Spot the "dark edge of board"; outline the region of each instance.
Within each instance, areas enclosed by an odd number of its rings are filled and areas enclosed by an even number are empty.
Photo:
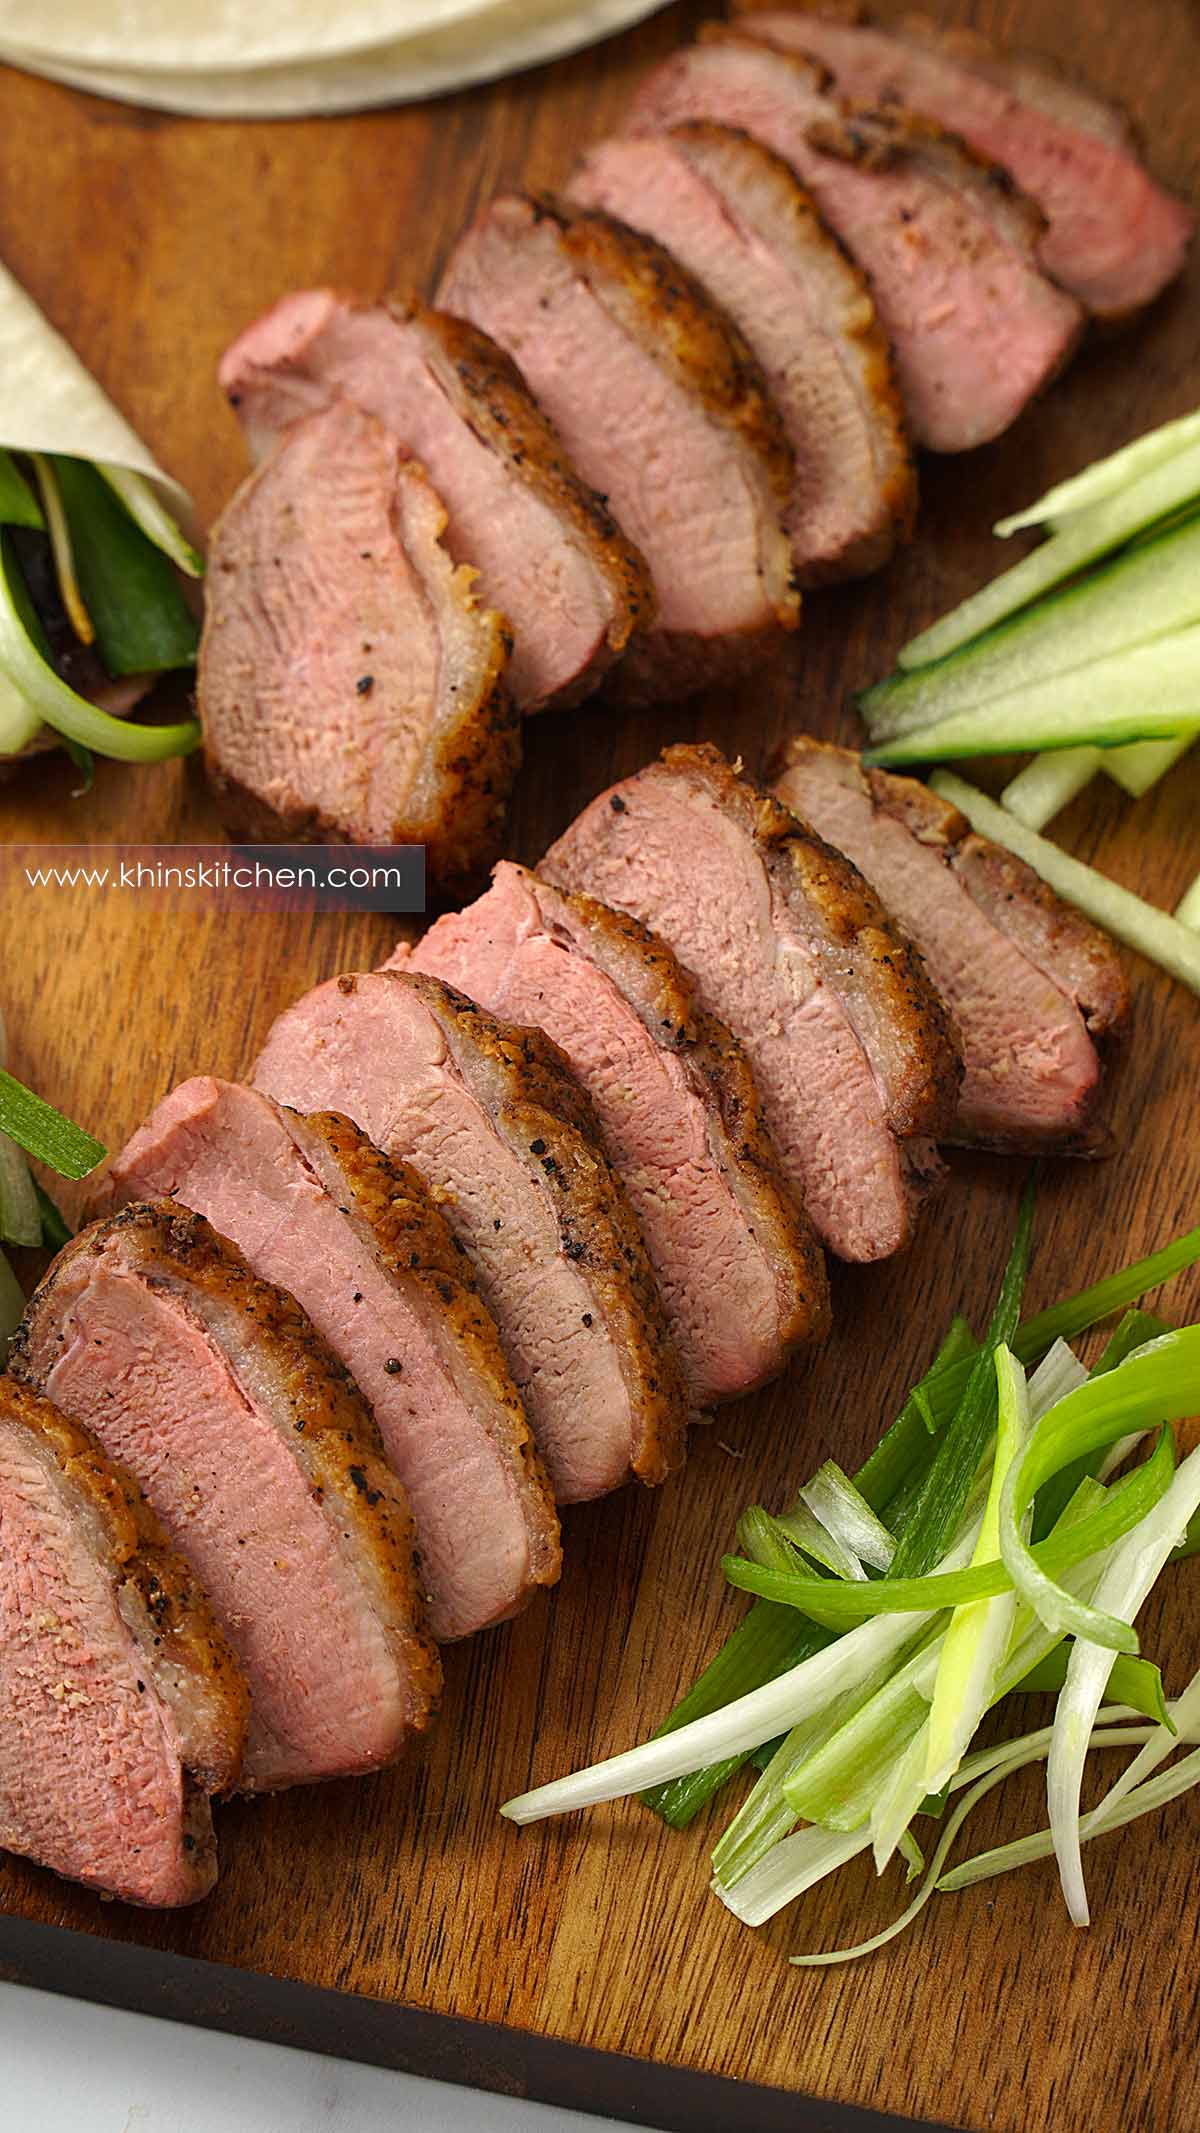
[[[531,2032],[461,2019],[56,1927],[0,1914],[0,1981],[56,1992],[95,2003],[531,2101],[563,2107],[674,2133],[727,2133],[735,2125],[751,2133],[910,2133],[916,2123],[866,2109],[578,2045]],[[952,2129],[921,2121],[922,2133],[952,2133]]]

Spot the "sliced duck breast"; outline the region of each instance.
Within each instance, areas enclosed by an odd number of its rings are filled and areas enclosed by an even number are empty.
[[[1084,316],[1079,304],[1041,274],[1036,255],[1044,224],[1039,211],[1000,173],[930,121],[905,111],[851,109],[830,93],[829,78],[814,62],[760,43],[741,25],[734,31],[712,26],[699,43],[675,53],[642,84],[626,121],[629,132],[657,132],[700,117],[746,130],[785,159],[811,194],[821,214],[866,274],[882,325],[891,340],[903,402],[915,440],[942,453],[970,449],[999,436],[1065,363],[1077,343]]]
[[[512,1615],[560,1571],[560,1554],[553,1502],[492,1322],[464,1254],[416,1171],[377,1150],[349,1120],[327,1112],[302,1117],[249,1088],[200,1076],[167,1095],[109,1168],[106,1193],[112,1204],[170,1197],[201,1214],[241,1251],[254,1273],[291,1293],[367,1398],[390,1463],[402,1482],[412,1510],[430,1631],[441,1641],[461,1637]]]
[[[774,766],[776,795],[855,861],[917,948],[957,1025],[966,1069],[951,1138],[1003,1150],[1096,1152],[1107,1139],[1101,1108],[1101,1065],[1095,1044],[1119,1035],[1127,1015],[1127,993],[1112,941],[1054,896],[1023,862],[973,834],[965,818],[917,781],[863,768],[859,755],[800,737],[788,743]]]
[[[613,680],[627,698],[655,699],[732,678],[773,649],[798,618],[788,542],[780,520],[792,482],[792,453],[764,378],[742,336],[676,262],[651,240],[608,217],[555,200],[513,195],[493,200],[457,244],[440,285],[439,303],[484,329],[511,354],[585,479],[600,491],[649,564],[658,601],[657,622],[631,644]]]
[[[443,893],[472,879],[495,857],[519,752],[518,720],[502,679],[510,642],[502,618],[477,604],[468,568],[454,565],[441,544],[446,512],[430,483],[374,417],[342,400],[290,427],[267,459],[236,492],[213,532],[198,673],[198,705],[204,727],[206,763],[231,829],[252,841],[297,840],[426,844],[429,880]]]
[[[823,1265],[809,1227],[782,1181],[744,1053],[724,1026],[698,1009],[693,986],[666,945],[632,919],[584,896],[565,895],[513,863],[500,862],[488,892],[467,910],[441,918],[414,950],[401,949],[397,966],[440,976],[493,1013],[542,1028],[559,1046],[588,1097],[645,1238],[694,1408],[738,1396],[778,1373],[795,1347],[827,1330],[828,1304]]]
[[[920,1194],[938,1170],[933,1144],[952,1120],[961,1066],[945,1011],[918,958],[857,870],[770,796],[736,775],[717,749],[703,746],[669,748],[658,761],[594,800],[546,856],[539,871],[558,885],[628,910],[665,938],[696,981],[701,1002],[726,1022],[745,1047],[784,1172],[828,1247],[844,1259],[883,1258],[909,1242]]]
[[[864,277],[822,221],[788,164],[751,136],[700,119],[661,135],[606,139],[588,153],[570,186],[570,197],[619,217],[664,245],[736,322],[763,369],[795,453],[795,478],[783,517],[799,584],[863,574],[882,565],[912,525],[917,488],[888,350]]]
[[[407,453],[421,463],[447,511],[445,546],[454,561],[477,569],[479,599],[506,617],[515,637],[507,681],[520,711],[529,713],[576,703],[592,691],[654,607],[649,571],[600,498],[574,473],[559,439],[502,349],[474,327],[415,301],[371,305],[325,288],[287,295],[244,331],[226,352],[218,373],[256,457],[266,454],[287,424],[344,396],[382,421]]]
[[[982,155],[1004,168],[1043,211],[1048,224],[1038,249],[1043,269],[1101,318],[1122,317],[1149,303],[1181,270],[1195,220],[1183,203],[1157,184],[1141,162],[1132,128],[1122,113],[1040,61],[1001,54],[976,32],[910,15],[886,26],[872,24],[862,9],[755,11],[738,20],[747,34],[789,51],[806,53],[830,68],[839,94],[871,105],[908,106],[957,133]]]
[[[131,1477],[110,1464],[94,1438],[12,1377],[0,1377],[0,1845],[123,1901],[146,1906],[178,1906],[199,1900],[216,1882],[217,1860],[208,1795],[232,1788],[241,1768],[249,1706],[246,1684],[195,1577],[176,1555]]]
[[[471,1260],[557,1496],[564,1503],[604,1494],[634,1475],[658,1483],[682,1459],[687,1401],[645,1247],[623,1192],[599,1145],[595,1120],[561,1053],[541,1032],[498,1021],[431,976],[385,971],[339,978],[317,988],[276,1020],[255,1068],[256,1086],[295,1108],[326,1107],[347,1113],[378,1146],[408,1162],[424,1180]]]
[[[241,1789],[254,1791],[370,1770],[390,1760],[430,1720],[441,1679],[435,1650],[420,1627],[409,1512],[361,1398],[290,1295],[254,1277],[243,1259],[197,1215],[169,1203],[130,1206],[90,1226],[63,1249],[32,1299],[10,1355],[10,1369],[95,1433],[105,1451],[133,1472],[172,1541],[200,1578],[249,1682],[253,1707]]]

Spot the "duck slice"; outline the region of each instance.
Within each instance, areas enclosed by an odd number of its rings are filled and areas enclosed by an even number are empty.
[[[913,524],[917,484],[887,346],[864,277],[827,228],[787,163],[749,135],[699,119],[659,136],[608,138],[588,153],[571,183],[570,197],[624,219],[665,246],[734,320],[760,363],[786,427],[796,469],[784,516],[797,581],[802,585],[862,575],[883,565]]]
[[[255,1274],[291,1292],[368,1400],[390,1463],[404,1486],[412,1510],[430,1630],[440,1642],[461,1637],[512,1615],[560,1571],[558,1529],[553,1502],[496,1334],[465,1255],[415,1170],[383,1154],[347,1119],[328,1112],[304,1117],[243,1086],[199,1076],[180,1085],[163,1100],[109,1167],[106,1191],[111,1204],[170,1197],[201,1214],[242,1253]]]
[[[235,1785],[243,1757],[250,1697],[236,1662],[191,1571],[176,1557],[134,1481],[104,1456],[96,1440],[27,1387],[6,1376],[0,1382],[0,1845],[128,1903],[162,1907],[193,1903],[209,1892],[218,1875],[209,1796]]]
[[[500,862],[488,892],[465,911],[440,918],[414,950],[399,950],[396,966],[439,976],[495,1014],[540,1027],[560,1047],[588,1098],[643,1232],[694,1408],[739,1396],[777,1374],[798,1346],[825,1333],[829,1317],[821,1252],[779,1172],[745,1054],[725,1026],[698,1008],[694,987],[665,943],[629,917],[585,896],[566,895],[515,864]]]
[[[497,1020],[433,977],[386,971],[339,978],[317,988],[276,1020],[256,1065],[255,1084],[284,1104],[344,1111],[379,1146],[410,1164],[424,1180],[473,1264],[559,1502],[603,1495],[634,1475],[657,1484],[682,1460],[687,1409],[679,1368],[642,1238],[619,1183],[599,1145],[595,1120],[561,1053],[541,1032]]]
[[[200,1578],[249,1682],[253,1708],[241,1789],[255,1791],[370,1770],[391,1760],[430,1721],[441,1679],[436,1652],[420,1625],[409,1512],[360,1396],[290,1295],[254,1277],[244,1260],[200,1216],[168,1203],[130,1206],[91,1225],[63,1249],[33,1297],[10,1355],[10,1369],[94,1432],[107,1454],[131,1469],[172,1541]]]
[[[674,54],[643,83],[627,118],[627,131],[656,132],[702,117],[744,129],[786,159],[811,194],[821,214],[867,276],[882,325],[891,340],[902,397],[916,442],[943,453],[971,449],[1000,435],[1066,362],[1076,346],[1085,318],[1080,305],[1041,274],[1036,256],[1044,225],[1039,209],[1016,192],[1008,176],[979,160],[957,138],[910,111],[851,109],[830,92],[829,78],[814,61],[761,44],[740,23],[736,30],[712,29],[695,45]]]
[[[766,793],[734,773],[717,749],[702,746],[669,748],[658,761],[595,799],[547,854],[538,871],[564,889],[589,894],[630,912],[665,938],[696,982],[701,1003],[727,1023],[745,1047],[785,1176],[801,1196],[820,1238],[840,1257],[856,1260],[882,1259],[908,1243],[920,1199],[940,1170],[933,1145],[953,1118],[961,1067],[950,1024],[922,964],[855,867]]]
[[[971,832],[965,817],[915,780],[864,768],[857,753],[797,736],[786,744],[772,767],[774,793],[858,865],[919,951],[957,1026],[964,1057],[964,1078],[950,1139],[1017,1151],[1097,1152],[1108,1139],[1101,1111],[1101,1063],[1096,1041],[1117,1037],[1127,1016],[1127,991],[1113,943],[1062,902],[1020,861]]]
[[[558,437],[504,351],[475,327],[414,300],[369,304],[329,289],[312,289],[285,296],[241,334],[222,358],[219,376],[257,458],[267,453],[287,424],[344,396],[382,421],[409,456],[420,462],[447,509],[445,545],[454,561],[477,569],[479,598],[506,617],[515,639],[507,680],[516,704],[526,714],[572,705],[591,693],[654,609],[647,564],[617,526],[605,503],[575,472]]]
[[[431,484],[375,418],[342,400],[288,428],[267,460],[241,485],[213,531],[197,694],[208,768],[230,829],[252,841],[343,841],[368,844],[425,843],[429,881],[443,894],[480,874],[497,854],[507,798],[519,758],[519,724],[503,679],[510,642],[502,618],[477,604],[470,570],[454,564],[441,543],[446,511]]]
[[[600,491],[650,566],[659,608],[655,625],[632,642],[612,683],[629,700],[657,700],[732,678],[756,665],[796,623],[799,607],[790,576],[790,548],[780,520],[792,481],[792,454],[765,380],[744,339],[678,264],[648,238],[609,217],[544,197],[512,195],[493,200],[458,242],[439,287],[439,303],[487,331],[514,359],[584,478]]]
[[[800,51],[830,67],[839,94],[874,105],[905,106],[958,133],[974,150],[1004,168],[1044,213],[1047,223],[1037,254],[1045,271],[1100,317],[1121,319],[1154,299],[1180,272],[1195,223],[1185,204],[1156,183],[1140,160],[1136,138],[1124,114],[1042,61],[1002,54],[975,32],[909,15],[883,28],[856,8],[755,12],[738,21],[748,34],[789,51]]]

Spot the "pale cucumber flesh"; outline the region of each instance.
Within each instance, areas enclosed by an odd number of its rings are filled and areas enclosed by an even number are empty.
[[[1017,775],[1004,790],[1001,801],[1005,809],[1028,828],[1039,831],[1068,805],[1091,780],[1104,763],[1104,752],[1093,747],[1080,747],[1036,755]],[[1145,743],[1146,747],[1163,745],[1158,743]],[[1108,751],[1110,756],[1124,751]]]
[[[1168,771],[1193,744],[1194,735],[1187,734],[1165,741],[1148,741],[1109,751],[1103,763],[1104,770],[1132,798],[1140,798]]]

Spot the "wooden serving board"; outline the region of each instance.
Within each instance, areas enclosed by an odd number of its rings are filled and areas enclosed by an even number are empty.
[[[948,1188],[902,1263],[835,1275],[836,1333],[824,1354],[698,1434],[686,1470],[658,1495],[634,1489],[567,1515],[563,1584],[515,1623],[447,1653],[445,1714],[428,1743],[387,1775],[220,1810],[222,1881],[197,1911],[156,1917],[99,1901],[13,1859],[0,1862],[2,1974],[678,2127],[867,2125],[850,2106],[1001,2133],[1151,2133],[1200,2124],[1195,1800],[1087,1855],[1097,1923],[1072,1931],[1048,1866],[932,1904],[915,1933],[866,1963],[815,1975],[787,1968],[787,1951],[857,1939],[900,1907],[898,1888],[852,1868],[761,1935],[740,1928],[705,1890],[711,1826],[674,1836],[632,1804],[518,1835],[495,1812],[509,1793],[644,1737],[741,1614],[717,1569],[740,1507],[785,1496],[825,1453],[859,1461],[958,1307],[981,1319],[1005,1255],[1019,1182],[1013,1163],[954,1157]],[[693,28],[704,9],[690,6],[554,69],[424,107],[329,122],[219,125],[152,117],[0,72],[0,251],[211,517],[244,470],[239,434],[214,385],[214,363],[231,333],[284,289],[327,279],[369,292],[429,280],[476,201],[501,185],[561,181],[580,145],[615,125],[634,78]],[[1200,398],[1200,274],[1196,270],[1129,336],[1090,344],[1065,380],[997,447],[928,467],[915,546],[870,584],[814,597],[787,668],[748,694],[630,718],[597,703],[530,730],[509,849],[531,862],[591,794],[674,738],[710,737],[754,766],[791,724],[850,739],[845,691],[885,670],[903,637],[1000,565],[990,523],[1071,469]],[[394,931],[386,921],[201,910],[168,898],[57,898],[22,890],[4,873],[0,969],[16,1069],[115,1146],[178,1076],[245,1071],[274,1014],[314,980],[377,960]],[[1132,1043],[1116,1092],[1120,1151],[1108,1164],[1052,1166],[1040,1197],[1034,1304],[1156,1244],[1200,1216],[1196,1001],[1138,963]],[[960,0],[940,12],[1075,64],[1137,111],[1158,173],[1194,194],[1200,105],[1200,12],[1186,0]],[[0,787],[2,840],[168,841],[216,834],[199,766],[102,770],[89,797],[72,800],[73,771],[56,758]],[[1100,779],[1057,827],[1072,849],[1169,907],[1200,861],[1200,756],[1135,808]],[[1145,1627],[1171,1687],[1198,1664],[1198,1568],[1176,1570]],[[979,1813],[976,1844],[1042,1819],[1034,1784]],[[1168,1309],[1180,1318],[1200,1311],[1200,1278],[1177,1282]]]

